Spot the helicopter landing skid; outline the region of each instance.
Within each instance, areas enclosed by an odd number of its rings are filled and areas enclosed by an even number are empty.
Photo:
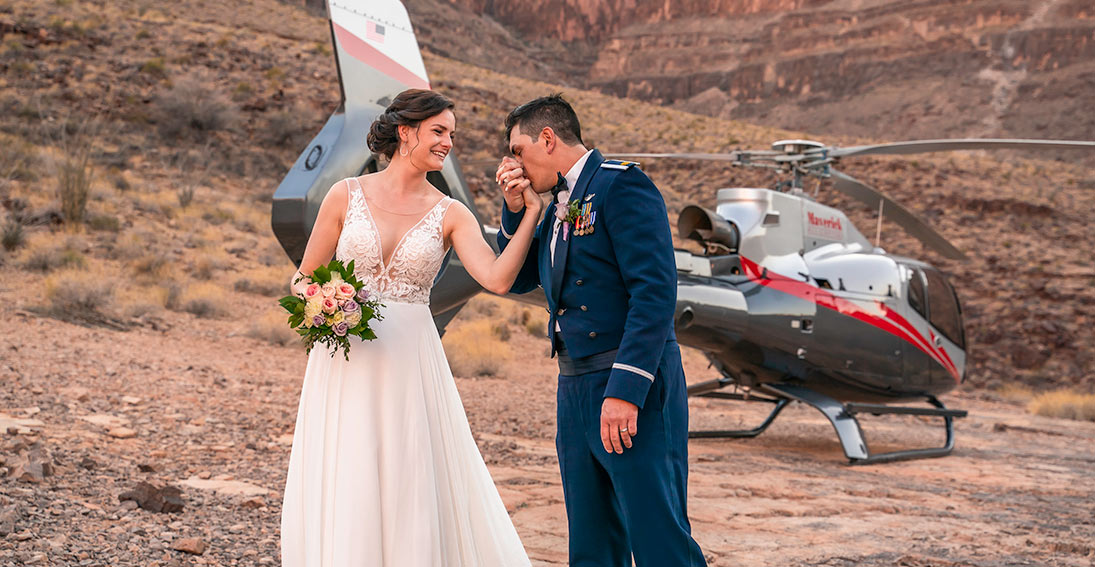
[[[916,408],[870,404],[842,403],[834,399],[804,387],[786,384],[766,384],[761,387],[777,396],[790,398],[811,405],[823,413],[833,424],[845,454],[851,465],[863,465],[914,459],[941,457],[951,453],[954,445],[953,419],[968,416],[966,410],[948,410],[935,396],[927,396],[927,401],[936,408]],[[944,446],[936,448],[915,449],[875,454],[871,455],[855,414],[866,413],[874,415],[895,414],[933,416],[941,417],[945,420],[946,440]]]
[[[807,388],[795,385],[766,383],[755,388],[768,396],[760,396],[721,392],[717,390],[735,383],[726,377],[694,385],[687,390],[690,396],[772,403],[776,406],[761,426],[749,430],[689,431],[689,438],[752,438],[765,431],[790,401],[798,401],[809,405],[821,411],[833,425],[849,463],[853,465],[863,465],[914,459],[941,457],[951,453],[954,445],[953,419],[968,416],[967,411],[947,409],[935,396],[927,396],[927,400],[935,408],[918,408],[872,404],[842,403],[830,397]],[[943,447],[905,450],[871,455],[857,418],[857,414],[883,415],[888,414],[916,415],[942,417],[945,421],[946,441]]]
[[[761,402],[775,404],[773,410],[763,422],[755,428],[746,430],[724,430],[690,431],[689,438],[750,438],[758,436],[766,430],[785,407],[792,401],[784,396],[774,399],[761,396],[747,395],[736,392],[722,392],[716,391],[726,386],[732,385],[733,381],[726,378],[721,378],[716,380],[696,384],[688,388],[688,395],[691,396],[752,402]]]

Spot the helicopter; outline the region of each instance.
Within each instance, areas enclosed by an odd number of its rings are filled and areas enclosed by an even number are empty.
[[[809,140],[777,140],[769,150],[739,150],[727,153],[605,153],[609,157],[633,159],[689,159],[726,161],[735,166],[773,169],[788,178],[771,188],[719,188],[715,210],[689,204],[679,214],[677,226],[681,238],[696,243],[703,251],[675,250],[678,278],[675,324],[679,343],[701,350],[722,377],[689,386],[689,396],[772,404],[771,413],[754,429],[691,431],[690,437],[754,437],[765,431],[792,401],[816,408],[831,422],[850,465],[945,456],[955,448],[954,421],[968,413],[946,407],[937,397],[961,385],[966,373],[966,339],[960,301],[946,275],[926,262],[886,253],[860,232],[843,212],[815,201],[803,188],[803,179],[831,180],[833,189],[879,210],[879,224],[884,217],[947,258],[964,259],[964,254],[916,215],[880,191],[834,168],[841,160],[867,155],[899,155],[969,149],[1095,149],[1095,141],[959,139],[910,141],[838,148]],[[366,147],[364,133],[396,94],[408,88],[429,88],[429,81],[408,13],[399,0],[369,1],[327,0],[328,17],[340,83],[341,103],[294,163],[274,193],[270,220],[276,237],[293,262],[299,265],[320,205],[329,188],[341,179],[379,170],[384,163]],[[946,434],[943,446],[871,453],[856,415],[906,414],[942,419]],[[449,251],[431,293],[430,306],[440,333],[472,297],[484,291]],[[494,248],[497,229],[483,223],[457,158],[450,153],[441,169],[426,176],[440,191],[464,203],[481,223],[485,240]],[[541,292],[506,297],[546,307]],[[929,408],[896,404],[926,402]]]

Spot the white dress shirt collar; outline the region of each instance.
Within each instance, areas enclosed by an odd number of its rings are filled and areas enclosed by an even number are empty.
[[[567,198],[569,201],[569,192],[575,188],[579,177],[587,161],[593,150],[588,150],[584,155],[579,158],[564,177],[565,177],[568,187],[568,193]]]

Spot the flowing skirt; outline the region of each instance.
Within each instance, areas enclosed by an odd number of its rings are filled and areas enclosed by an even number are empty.
[[[428,305],[387,302],[382,321],[372,323],[379,339],[365,342],[352,338],[349,361],[321,346],[311,351],[303,383],[287,478],[281,524],[282,563],[286,567],[521,567],[530,563],[473,438]]]

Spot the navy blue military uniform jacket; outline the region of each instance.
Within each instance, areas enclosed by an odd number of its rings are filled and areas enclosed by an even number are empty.
[[[510,291],[523,294],[541,286],[546,294],[550,315],[548,333],[554,352],[556,321],[561,329],[561,340],[574,360],[618,348],[604,396],[619,398],[642,407],[655,377],[666,341],[675,339],[673,328],[677,283],[673,246],[664,200],[653,182],[633,163],[605,159],[594,149],[570,193],[571,202],[577,201],[582,216],[577,231],[573,224],[567,237],[558,236],[553,267],[550,250],[554,221],[555,204],[546,207],[546,213],[537,230],[527,259]],[[502,229],[497,236],[500,248],[504,250],[525,212],[512,213],[503,204]]]

